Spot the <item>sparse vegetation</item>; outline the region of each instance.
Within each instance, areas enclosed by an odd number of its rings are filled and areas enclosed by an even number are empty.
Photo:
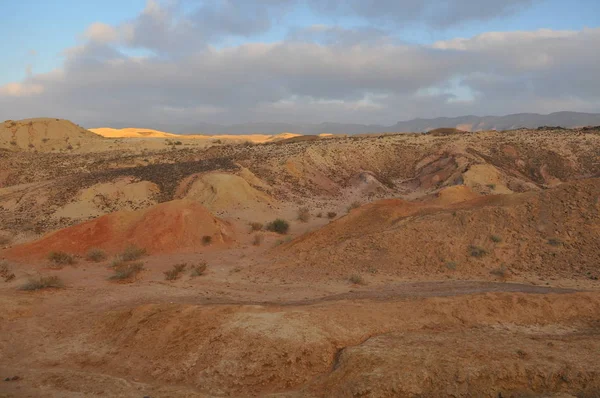
[[[502,238],[500,236],[496,235],[491,235],[490,238],[491,241],[495,243],[499,243],[502,242]]]
[[[556,247],[563,245],[563,241],[557,238],[547,238],[549,239],[547,241],[549,245]]]
[[[193,277],[203,276],[207,268],[207,263],[204,261],[193,267],[190,275]]]
[[[289,230],[289,223],[286,221],[282,219],[277,219],[267,224],[266,228],[268,231],[275,232],[281,234],[287,234]]]
[[[170,281],[177,280],[182,272],[184,272],[187,266],[187,263],[179,263],[181,264],[177,264],[173,265],[172,269],[168,270],[164,272],[165,278],[166,280]]]
[[[212,242],[212,236],[206,235],[202,237],[202,242],[204,246],[207,246],[211,244]]]
[[[50,252],[48,256],[48,260],[52,263],[56,265],[71,265],[76,263],[75,257],[71,254],[65,252],[59,251],[52,251],[54,252]]]
[[[115,267],[115,273],[109,277],[109,280],[125,280],[130,279],[136,276],[140,272],[144,269],[144,262],[135,262],[137,263],[123,264]]]
[[[318,212],[320,213],[317,213],[316,217],[318,218],[322,218],[323,216],[322,212]]]
[[[13,140],[11,142],[10,140],[10,145],[16,146],[17,144],[17,142]]]
[[[249,224],[251,228],[251,232],[258,231],[262,230],[263,228],[263,223],[257,222],[252,222]]]
[[[61,279],[57,276],[41,276],[39,277],[30,279],[25,285],[21,286],[20,290],[29,291],[33,291],[52,288],[61,288],[65,286]]]
[[[335,212],[328,212],[327,215],[328,218],[331,219],[335,218],[337,215],[337,213]]]
[[[445,263],[446,268],[453,271],[457,269],[458,264],[456,262],[450,261]]]
[[[495,190],[496,186],[496,184],[488,184],[487,187],[492,190]]]
[[[121,259],[125,262],[138,260],[147,254],[147,252],[145,248],[140,248],[134,245],[129,245],[124,251],[121,255]]]
[[[310,217],[310,211],[308,207],[302,207],[298,209],[298,217],[297,215],[298,220],[305,223],[309,221]]]
[[[96,262],[100,262],[106,260],[107,256],[105,252],[103,250],[94,248],[89,250],[86,255],[86,260],[89,261]]]
[[[261,245],[264,238],[263,235],[259,234],[257,234],[256,236],[255,234],[252,244],[255,246],[259,246]]]
[[[501,265],[501,266],[490,271],[490,274],[501,278],[505,280],[508,275],[508,270],[504,264]]]
[[[4,282],[9,282],[15,278],[15,275],[11,270],[7,262],[3,260],[1,261],[0,262],[0,277],[4,279]]]
[[[372,266],[371,266],[368,268],[368,272],[373,275],[378,273],[378,272],[377,268],[376,268]]]
[[[349,277],[349,280],[352,284],[363,285],[365,284],[365,282],[361,275],[355,274],[354,274]]]
[[[469,252],[472,257],[480,258],[488,254],[488,253],[484,248],[477,246],[471,245],[469,248]]]
[[[352,210],[357,208],[361,206],[362,205],[361,202],[357,201],[353,201],[349,206],[348,205],[347,212],[353,211]]]

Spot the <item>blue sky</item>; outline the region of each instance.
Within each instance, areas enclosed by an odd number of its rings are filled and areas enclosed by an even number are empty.
[[[594,0],[444,0],[184,0],[53,0],[0,0],[3,18],[0,28],[0,51],[5,55],[0,65],[0,119],[46,115],[65,117],[89,124],[136,124],[142,121],[156,123],[175,117],[188,124],[203,122],[226,123],[257,121],[328,121],[386,123],[416,117],[499,114],[522,112],[547,113],[560,110],[600,112],[600,72],[600,1]]]

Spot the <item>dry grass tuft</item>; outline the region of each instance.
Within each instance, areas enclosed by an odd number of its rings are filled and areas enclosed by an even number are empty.
[[[204,275],[208,266],[206,262],[204,261],[193,267],[190,275],[193,277],[196,277]]]
[[[259,234],[257,234],[256,236],[255,234],[252,244],[255,246],[260,246],[262,243],[264,238],[263,235]]]
[[[59,265],[72,265],[76,263],[75,257],[71,254],[65,253],[67,252],[57,251],[52,251],[54,252],[50,252],[48,256],[48,260],[54,264]]]
[[[25,285],[21,286],[20,290],[29,291],[33,291],[52,288],[61,288],[65,286],[61,279],[57,276],[41,276],[34,279],[30,279]]]
[[[138,260],[147,254],[147,250],[144,248],[140,248],[134,245],[129,245],[124,251],[121,255],[120,258],[125,262]]]
[[[308,207],[302,207],[298,209],[298,214],[297,219],[302,222],[308,222],[310,219],[310,211]]]
[[[136,262],[138,263],[123,264],[119,266],[115,267],[115,273],[107,279],[111,280],[125,280],[130,279],[136,276],[140,272],[144,269],[144,262]]]
[[[249,224],[251,229],[251,232],[259,231],[263,229],[263,223],[257,222],[253,222]]]
[[[182,272],[186,269],[187,265],[187,263],[182,263],[180,264],[175,264],[171,270],[164,271],[165,279],[169,281],[177,280]]]
[[[363,278],[363,277],[357,274],[354,274],[349,277],[349,281],[353,284],[362,285],[366,284],[366,283]]]
[[[88,261],[97,262],[101,262],[107,259],[107,255],[103,250],[99,249],[91,249],[87,252],[86,256],[86,260]]]

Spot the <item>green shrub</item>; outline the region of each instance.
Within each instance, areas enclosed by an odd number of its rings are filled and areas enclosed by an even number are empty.
[[[266,229],[269,231],[275,232],[281,234],[287,234],[289,230],[289,223],[286,221],[282,219],[277,219],[267,224]]]
[[[180,264],[175,264],[171,270],[168,270],[164,272],[165,278],[166,280],[170,281],[178,279],[180,274],[186,269],[187,265],[187,263],[182,263]]]
[[[99,249],[91,249],[87,252],[86,256],[86,260],[94,262],[100,262],[106,260],[107,256],[105,252],[103,250]]]
[[[41,277],[31,279],[24,285],[19,289],[26,291],[32,291],[51,288],[60,288],[64,287],[64,283],[60,279],[58,276],[39,276]]]
[[[126,262],[130,261],[134,261],[139,259],[145,255],[147,254],[147,253],[146,249],[137,247],[138,246],[133,245],[129,245],[120,256],[122,260]]]
[[[50,252],[48,256],[48,260],[57,265],[71,265],[76,263],[74,256],[65,252],[59,251],[52,251],[54,252]]]

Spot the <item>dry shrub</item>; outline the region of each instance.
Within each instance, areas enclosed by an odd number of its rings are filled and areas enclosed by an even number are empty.
[[[488,253],[484,248],[477,246],[471,245],[469,248],[469,252],[472,257],[480,258],[488,254]]]
[[[50,252],[48,256],[48,260],[54,264],[59,265],[71,265],[76,263],[76,261],[73,255],[65,252],[59,251],[52,251],[54,252]]]
[[[349,277],[349,281],[354,284],[360,285],[364,285],[365,283],[363,277],[357,274],[354,274]]]
[[[115,267],[115,273],[109,277],[109,280],[125,280],[130,279],[136,276],[140,272],[144,269],[144,262],[136,262],[138,263],[123,264],[119,266]]]
[[[61,288],[65,286],[61,279],[57,276],[39,276],[41,277],[31,279],[24,285],[19,289],[26,291],[32,291],[45,289],[52,288]]]
[[[165,278],[166,280],[170,281],[177,280],[182,272],[186,269],[187,265],[187,263],[182,263],[180,264],[175,264],[172,269],[168,270],[164,272]]]
[[[203,261],[197,265],[192,267],[191,276],[194,277],[200,276],[204,275],[208,265],[207,264],[205,261]]]
[[[134,245],[129,245],[120,256],[122,260],[126,262],[130,261],[134,261],[139,259],[147,254],[147,252],[145,248],[140,248]]]
[[[357,201],[354,201],[348,206],[347,211],[348,212],[361,206],[362,205],[361,202]]]
[[[249,224],[251,229],[251,232],[259,231],[263,229],[263,223],[257,222],[253,222]]]
[[[7,261],[3,260],[1,261],[0,262],[0,277],[4,279],[5,282],[9,282],[15,278],[15,275],[11,270],[9,266]]]
[[[331,219],[335,218],[337,215],[337,213],[335,212],[328,212],[327,215],[328,218]]]
[[[506,279],[508,275],[508,270],[504,264],[501,267],[494,269],[491,271],[490,270],[490,274],[494,275],[503,279]]]
[[[251,243],[255,246],[260,246],[262,243],[264,238],[263,235],[259,234],[258,234],[254,236],[253,243]]]
[[[297,219],[302,222],[308,222],[310,219],[310,212],[308,207],[302,207],[298,209],[298,214]]]
[[[89,250],[86,255],[86,260],[94,262],[100,262],[106,260],[107,256],[105,252],[103,250],[94,248]]]
[[[206,235],[202,237],[202,242],[204,246],[207,246],[211,244],[212,242],[212,236]]]

